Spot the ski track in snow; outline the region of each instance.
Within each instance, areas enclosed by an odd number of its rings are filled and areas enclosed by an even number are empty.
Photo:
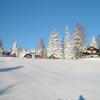
[[[82,95],[85,99],[86,100],[100,100],[100,59],[98,58],[76,60],[76,61],[72,60],[70,61],[64,60],[60,60],[40,59],[28,59],[8,58],[0,58],[0,100],[59,100],[57,99],[66,100],[78,100],[80,95]]]

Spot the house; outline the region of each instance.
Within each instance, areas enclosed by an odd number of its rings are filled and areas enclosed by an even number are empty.
[[[19,53],[19,56],[17,57],[22,58],[32,58],[32,54],[28,51],[24,49]]]
[[[28,53],[30,54],[25,54],[24,58],[32,58],[32,54]]]
[[[60,59],[54,54],[53,54],[49,56],[48,59]]]
[[[83,52],[83,55],[87,57],[98,57],[100,54],[100,50],[92,46],[91,46],[87,48],[85,52]]]
[[[48,58],[51,59],[58,59],[53,55],[52,55]]]

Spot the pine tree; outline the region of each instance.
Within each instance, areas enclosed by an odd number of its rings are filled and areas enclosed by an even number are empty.
[[[64,38],[62,38],[61,43],[61,47],[62,59],[64,59]]]
[[[58,32],[55,30],[51,33],[49,41],[49,45],[47,54],[49,58],[53,56],[53,57],[58,59],[62,58],[61,45],[61,41],[60,43]]]
[[[97,42],[95,37],[92,37],[92,42],[91,40],[90,46],[92,46],[96,48],[97,48]]]
[[[66,33],[64,43],[64,58],[67,59],[72,59],[74,56],[73,47],[71,39],[70,34],[68,27],[66,27]]]
[[[18,57],[19,55],[22,50],[22,48],[17,46],[17,44],[18,43],[14,42],[11,50],[11,55],[14,55],[12,56]]]

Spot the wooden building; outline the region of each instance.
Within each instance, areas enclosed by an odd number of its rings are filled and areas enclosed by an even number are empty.
[[[100,56],[100,50],[92,46],[91,46],[87,48],[86,52],[83,52],[83,55],[86,57],[96,57]]]
[[[30,54],[25,54],[24,58],[32,58],[32,54],[28,53]]]

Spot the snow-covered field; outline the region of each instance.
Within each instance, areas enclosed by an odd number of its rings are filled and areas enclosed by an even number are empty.
[[[82,95],[85,99],[86,100],[100,100],[100,58],[96,58],[76,60],[69,61],[67,60],[50,60],[44,59],[46,60],[40,59],[28,59],[8,58],[2,58],[1,56],[0,61],[0,100],[61,100],[79,100],[79,96]]]

